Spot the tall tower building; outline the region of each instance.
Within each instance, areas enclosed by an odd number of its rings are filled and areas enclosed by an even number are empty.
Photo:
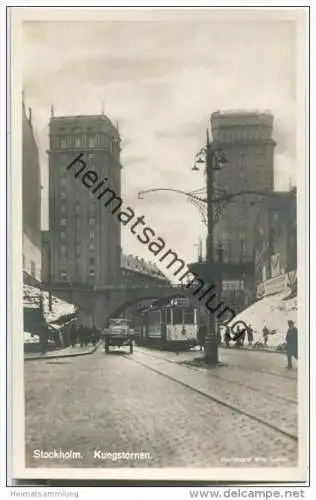
[[[120,140],[118,131],[105,115],[89,116],[54,117],[52,112],[50,124],[49,185],[49,219],[51,258],[50,268],[52,283],[58,283],[67,281],[72,284],[95,285],[117,285],[120,279],[121,233],[120,222],[96,197],[74,174],[80,169],[80,165],[67,170],[67,166],[81,153],[85,153],[82,158],[90,169],[95,171],[101,179],[107,178],[107,184],[120,197],[121,185]]]
[[[32,123],[32,113],[30,108],[27,116],[23,96],[22,107],[22,175],[23,232],[23,263],[24,279],[27,284],[34,284],[41,281],[41,178],[38,147]]]
[[[221,170],[214,173],[214,187],[218,193],[226,192],[231,193],[250,190],[272,192],[274,184],[274,148],[276,144],[272,138],[273,124],[273,116],[270,112],[247,111],[237,111],[223,112],[219,111],[212,114],[211,119],[213,142],[214,147],[222,149],[227,159],[227,163],[223,166]],[[222,214],[214,229],[214,248],[221,242],[224,250],[224,256],[229,260],[245,259],[249,260],[253,259],[254,245],[254,227],[262,196],[247,195],[236,197],[231,203],[224,206]]]

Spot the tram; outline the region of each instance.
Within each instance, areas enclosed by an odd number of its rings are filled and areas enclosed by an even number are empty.
[[[166,305],[152,306],[141,313],[140,332],[137,341],[138,345],[157,347],[167,350],[185,350],[197,345],[198,321],[198,309],[191,306],[188,299],[176,298]]]

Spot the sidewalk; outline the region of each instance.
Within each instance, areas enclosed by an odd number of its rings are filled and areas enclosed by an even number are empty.
[[[44,354],[38,353],[24,353],[24,360],[27,361],[43,359],[54,359],[72,357],[76,357],[91,354],[95,352],[99,348],[100,342],[94,346],[87,346],[81,347],[77,345],[74,347],[68,347],[63,349],[53,350],[48,352]]]

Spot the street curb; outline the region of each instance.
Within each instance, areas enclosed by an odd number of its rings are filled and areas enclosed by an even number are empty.
[[[28,358],[24,358],[24,361],[42,360],[46,360],[50,359],[50,360],[54,359],[69,358],[83,356],[93,354],[98,348],[101,344],[101,342],[100,341],[97,345],[92,348],[89,352],[85,352],[72,354],[62,354],[53,356],[49,355],[45,356],[39,356]]]
[[[284,352],[275,350],[261,349],[252,349],[245,347],[247,348],[239,348],[233,347],[227,348],[223,347],[221,348],[227,350],[232,349],[235,351],[240,351],[240,352],[244,351],[253,352],[257,352],[273,354],[287,354]]]

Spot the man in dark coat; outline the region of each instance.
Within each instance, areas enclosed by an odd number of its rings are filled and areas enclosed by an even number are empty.
[[[227,325],[226,328],[226,329],[224,337],[225,346],[228,348],[230,347],[230,339],[231,341],[230,329]]]
[[[205,346],[205,342],[207,330],[206,326],[203,324],[199,326],[198,333],[198,337],[197,339],[200,346],[200,350],[202,351]]]
[[[253,340],[253,329],[251,325],[249,325],[247,330],[248,342],[249,346],[252,346]]]
[[[298,333],[297,329],[294,325],[294,321],[288,321],[288,329],[286,337],[286,349],[288,364],[287,368],[292,370],[292,357],[294,356],[297,361],[298,357]]]
[[[265,326],[267,325],[265,325],[262,331],[263,333],[264,346],[267,346],[269,335],[269,331],[267,327]]]

